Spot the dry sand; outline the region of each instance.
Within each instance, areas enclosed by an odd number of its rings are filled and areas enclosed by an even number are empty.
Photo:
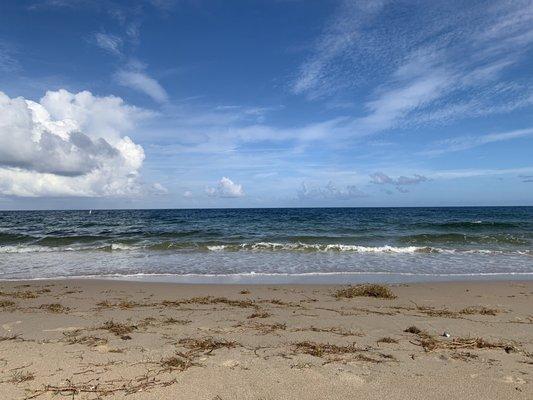
[[[79,280],[64,281],[0,282],[0,399],[95,399],[99,398],[228,400],[237,399],[533,399],[533,281],[434,283],[391,286],[395,299],[361,297],[339,298],[334,296],[340,286],[270,286],[188,285]],[[410,325],[421,329],[418,333],[404,332]],[[446,331],[452,336],[448,338],[441,336]]]

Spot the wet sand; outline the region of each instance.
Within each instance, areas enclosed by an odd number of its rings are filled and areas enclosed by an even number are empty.
[[[533,281],[433,283],[390,285],[394,299],[337,296],[345,286],[317,285],[189,285],[89,280],[63,280],[57,281],[0,282],[0,399],[87,399],[110,398],[145,399],[456,399],[533,399]]]

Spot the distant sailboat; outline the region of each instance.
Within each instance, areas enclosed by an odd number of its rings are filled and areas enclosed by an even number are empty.
[[[92,210],[89,210],[89,215],[93,214],[92,213]]]

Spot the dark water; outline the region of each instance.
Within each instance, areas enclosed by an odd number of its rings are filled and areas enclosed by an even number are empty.
[[[0,279],[106,275],[168,274],[172,275],[321,274],[351,273],[441,275],[533,274],[533,207],[477,208],[398,208],[296,209],[171,210],[47,211],[0,212]]]

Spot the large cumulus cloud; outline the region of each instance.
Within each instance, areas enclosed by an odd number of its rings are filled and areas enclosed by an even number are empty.
[[[126,104],[120,98],[112,96],[99,97],[85,91],[76,94],[63,90],[48,92],[38,103],[21,97],[11,98],[0,91],[0,194],[15,196],[124,196],[137,194],[140,190],[139,174],[144,158],[144,150],[124,134],[133,128],[136,120],[147,113]]]

